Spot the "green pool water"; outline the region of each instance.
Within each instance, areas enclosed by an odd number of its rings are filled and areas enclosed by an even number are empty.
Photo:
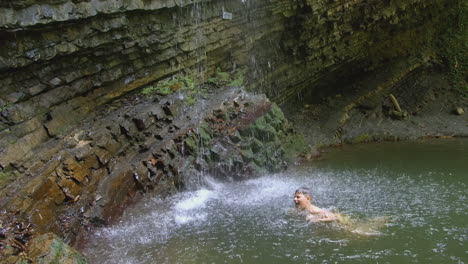
[[[148,197],[127,211],[119,223],[96,231],[83,251],[92,263],[466,263],[468,259],[467,233],[468,221],[467,195],[468,171],[468,140],[463,139],[366,144],[329,149],[320,160],[304,165],[296,166],[281,174],[269,175],[241,182],[229,182],[198,175],[205,184],[195,191],[180,193],[166,199]],[[292,202],[294,190],[303,185],[312,189],[313,199],[318,206],[343,213],[352,224],[345,225],[341,224],[309,223],[301,212],[297,212]]]

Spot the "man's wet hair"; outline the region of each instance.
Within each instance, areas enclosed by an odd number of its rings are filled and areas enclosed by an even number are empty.
[[[295,192],[296,193],[301,193],[305,196],[311,196],[311,192],[309,188],[307,187],[302,187],[298,188]]]

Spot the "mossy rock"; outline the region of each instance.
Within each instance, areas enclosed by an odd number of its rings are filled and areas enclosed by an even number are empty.
[[[258,118],[255,123],[251,126],[251,135],[252,135],[256,138],[264,142],[275,141],[276,139],[276,133],[277,133],[275,129],[272,125],[270,125],[265,116],[261,116],[263,117]]]
[[[212,138],[209,127],[205,124],[202,124],[198,129],[198,133],[200,140],[201,145],[204,146],[208,146],[210,143],[212,139]]]
[[[252,137],[254,136],[254,130],[252,126],[249,126],[249,127],[238,130],[240,135],[245,138]]]
[[[260,166],[255,163],[256,162],[252,162],[254,161],[248,163],[247,167],[250,168],[255,171],[255,172],[260,174],[267,173],[267,170],[263,167],[265,166]]]
[[[239,144],[239,148],[242,150],[251,150],[252,145],[251,145],[253,140],[255,139],[253,138],[247,138],[245,136]]]
[[[244,162],[248,162],[252,160],[253,160],[254,156],[254,155],[253,151],[249,148],[250,149],[240,150],[240,153],[244,161]]]
[[[284,115],[284,114],[278,106],[274,103],[273,102],[271,109],[271,111],[266,115],[268,119],[270,119],[269,123],[277,130],[283,130],[286,125],[287,127],[287,121]]]
[[[271,107],[271,111],[270,112],[272,116],[276,119],[281,120],[279,121],[284,121],[286,119],[284,114],[280,108],[276,103],[272,103]]]
[[[226,165],[227,166],[232,168],[241,167],[244,162],[242,156],[238,153],[233,153],[226,158],[224,162]]]
[[[349,143],[355,144],[360,143],[364,143],[374,141],[374,139],[371,135],[365,134],[361,134],[363,135],[360,135],[351,139]]]
[[[68,245],[53,233],[48,233],[36,237],[30,241],[29,246],[27,253],[28,257],[32,260],[32,263],[45,264],[86,264],[87,262],[85,258],[79,253],[74,249]],[[23,263],[29,263],[28,261]]]
[[[196,135],[191,135],[191,136],[185,139],[184,141],[184,145],[188,152],[190,153],[194,153],[198,152],[199,147],[197,137],[196,139]]]
[[[236,144],[242,141],[242,138],[238,131],[236,129],[236,131],[228,136],[231,142],[235,144]]]
[[[278,158],[276,157],[281,157],[284,152],[284,150],[281,146],[281,142],[277,141],[273,142],[269,142],[265,144],[265,146],[264,151],[268,158],[269,157],[273,157]]]
[[[7,171],[0,171],[0,189],[5,185],[7,184],[15,178],[15,177],[14,173]]]
[[[251,142],[251,148],[253,152],[254,153],[256,154],[262,152],[262,151],[264,148],[264,144],[259,140],[255,138],[253,138]]]
[[[308,152],[309,150],[309,144],[307,144],[303,136],[299,134],[291,134],[286,137],[283,141],[282,145],[284,149],[284,157],[286,161],[290,161],[300,154],[304,154]]]
[[[267,142],[276,141],[277,137],[277,132],[274,127],[269,124],[266,125],[266,126],[261,129],[257,129],[256,134],[256,138],[257,138],[262,141]]]
[[[255,164],[256,164],[260,167],[265,168],[267,164],[268,159],[267,158],[265,154],[263,153],[259,153],[255,155],[254,160],[253,160]]]

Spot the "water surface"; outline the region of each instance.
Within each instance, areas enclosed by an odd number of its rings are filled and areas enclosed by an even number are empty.
[[[453,140],[366,144],[333,149],[324,155],[323,159],[310,165],[294,167],[282,174],[270,175],[242,182],[224,182],[203,176],[205,184],[196,191],[180,193],[166,199],[147,197],[140,203],[129,209],[118,224],[97,231],[84,251],[92,263],[334,263],[464,263],[467,259],[467,204],[468,140]],[[352,227],[336,224],[308,223],[303,215],[294,210],[292,201],[294,190],[301,186],[309,186],[313,192],[313,199],[318,206],[341,212],[353,221]],[[385,219],[380,225],[372,226],[372,219]]]

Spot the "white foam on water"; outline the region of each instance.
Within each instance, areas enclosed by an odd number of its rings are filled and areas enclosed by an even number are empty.
[[[115,226],[98,230],[86,252],[95,263],[200,263],[204,261],[216,263],[239,263],[241,256],[247,263],[254,263],[256,259],[286,256],[286,261],[270,261],[269,263],[282,263],[295,262],[310,263],[328,259],[332,262],[358,261],[371,262],[383,256],[408,255],[407,261],[421,259],[409,250],[419,249],[395,244],[395,249],[385,250],[389,242],[396,241],[414,230],[432,239],[433,243],[425,252],[436,253],[435,257],[457,260],[459,252],[445,252],[443,247],[447,241],[462,248],[467,239],[462,223],[452,227],[437,222],[450,221],[451,214],[458,217],[465,216],[467,196],[464,182],[445,183],[434,176],[426,175],[418,176],[389,172],[384,169],[323,169],[319,168],[300,168],[279,174],[238,182],[219,182],[211,178],[199,177],[196,185],[202,188],[180,193],[161,199],[146,199]],[[301,212],[294,209],[293,198],[294,191],[302,186],[310,187],[315,204],[323,208],[333,208],[351,220],[335,225],[308,223]]]
[[[207,216],[207,214],[205,213],[199,213],[191,216],[184,214],[175,215],[175,219],[176,223],[180,224],[184,224],[197,220],[201,221],[206,220]]]
[[[204,177],[203,181],[207,187],[196,191],[185,193],[181,196],[175,196],[174,199],[182,198],[180,201],[176,202],[172,210],[174,219],[176,223],[180,225],[195,221],[201,222],[207,219],[207,214],[205,208],[209,202],[213,200],[218,198],[220,189],[224,188],[224,184],[217,181],[210,177]]]
[[[298,186],[299,183],[295,179],[287,178],[287,176],[282,174],[267,176],[259,178],[246,181],[242,183],[246,188],[237,189],[238,191],[242,191],[243,193],[236,193],[231,195],[227,195],[226,203],[235,204],[241,206],[252,205],[252,206],[265,204],[266,201],[280,197],[285,197],[285,199],[290,196],[292,200],[292,198],[294,191]]]
[[[189,195],[189,197],[179,202],[175,205],[175,209],[181,211],[191,210],[198,209],[205,207],[208,200],[212,199],[215,195],[215,192],[210,190],[205,189],[201,189],[201,190],[196,191]]]
[[[137,222],[136,223],[114,226],[101,229],[96,232],[97,235],[110,238],[113,238],[125,236],[127,234],[134,234],[138,233],[141,228],[141,223]]]

